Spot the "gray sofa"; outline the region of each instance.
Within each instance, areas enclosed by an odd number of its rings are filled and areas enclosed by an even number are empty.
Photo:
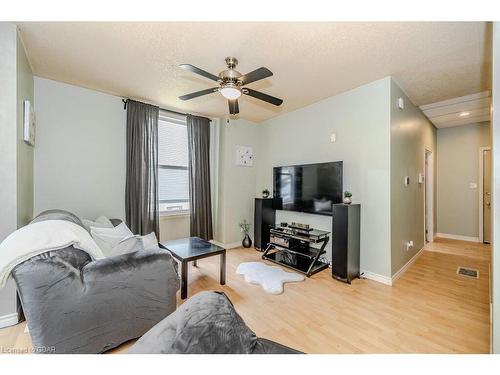
[[[179,279],[174,261],[168,252],[161,250],[145,250],[118,256],[92,261],[88,254],[71,246],[64,249],[48,252],[31,258],[15,267],[12,274],[17,286],[20,299],[27,322],[35,351],[41,353],[101,353],[142,335],[157,323],[174,311],[176,307],[176,293],[179,288]],[[61,218],[59,213],[53,211],[40,215],[34,221]],[[80,219],[68,213],[64,213],[68,220],[78,223]]]
[[[159,323],[139,339],[128,352],[132,354],[296,354],[300,352],[272,341],[257,337],[253,331],[249,329],[243,320],[236,311],[228,297],[223,292],[200,292],[187,300],[173,313]]]

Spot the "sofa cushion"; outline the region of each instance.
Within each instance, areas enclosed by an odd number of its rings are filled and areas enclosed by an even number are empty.
[[[173,313],[159,323],[138,340],[128,353],[143,354],[173,353],[210,354],[249,354],[253,352],[257,342],[257,336],[246,325],[224,293],[220,292],[201,292],[192,297],[185,302]]]
[[[31,222],[32,223],[48,220],[64,220],[72,222],[84,228],[85,227],[82,222],[77,216],[70,212],[64,210],[58,209],[54,209],[48,210],[42,212],[35,217]]]

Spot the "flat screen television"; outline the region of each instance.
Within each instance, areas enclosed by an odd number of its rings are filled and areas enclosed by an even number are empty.
[[[279,198],[283,210],[295,211],[326,215],[332,215],[332,204],[342,203],[343,181],[343,162],[341,161],[323,163],[276,167],[273,168],[273,193],[275,198]]]

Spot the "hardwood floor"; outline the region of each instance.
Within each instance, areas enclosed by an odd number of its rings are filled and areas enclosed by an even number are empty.
[[[271,339],[308,353],[489,353],[490,336],[489,309],[489,275],[490,245],[439,239],[430,245],[399,280],[391,287],[366,279],[356,280],[350,285],[333,280],[328,269],[302,282],[286,284],[284,294],[276,296],[265,293],[260,286],[247,284],[235,271],[240,262],[260,260],[260,253],[249,249],[228,250],[227,263],[227,282],[225,286],[218,285],[218,257],[204,259],[198,262],[198,268],[189,266],[189,295],[204,290],[223,290],[230,298],[245,321],[259,336]],[[0,347],[25,349],[31,346],[29,334],[24,333],[25,322],[16,326],[0,330]],[[480,270],[479,280],[455,274],[458,266],[471,267]],[[125,352],[132,342],[123,345],[111,352]]]

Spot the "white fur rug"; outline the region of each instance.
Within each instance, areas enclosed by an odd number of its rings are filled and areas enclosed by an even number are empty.
[[[297,282],[302,281],[306,278],[299,274],[291,272],[287,272],[276,266],[269,266],[261,262],[245,262],[238,265],[236,272],[237,274],[244,275],[246,282],[253,284],[260,284],[265,291],[271,294],[279,294],[283,293],[284,288],[283,284],[287,282]]]

